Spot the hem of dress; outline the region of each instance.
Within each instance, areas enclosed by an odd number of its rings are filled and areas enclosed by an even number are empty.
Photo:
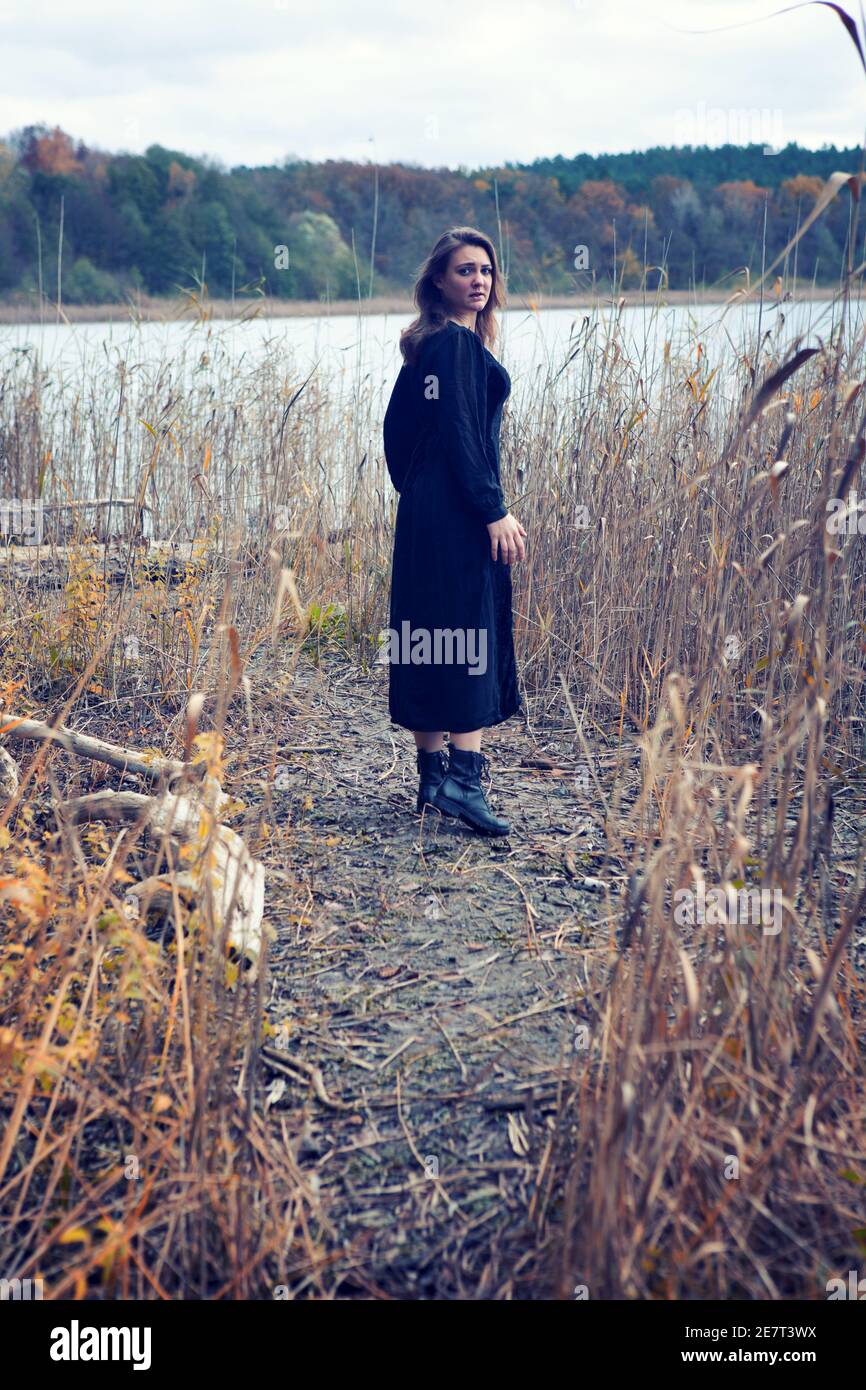
[[[440,722],[436,725],[425,725],[414,722],[408,723],[392,714],[389,716],[392,723],[414,732],[444,732],[461,734],[475,731],[481,729],[494,727],[523,712],[523,704],[517,704],[513,709],[506,713],[487,718],[462,728]]]

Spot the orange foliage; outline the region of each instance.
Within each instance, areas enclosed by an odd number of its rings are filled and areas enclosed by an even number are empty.
[[[194,170],[186,169],[177,162],[173,161],[169,164],[168,177],[168,192],[170,196],[184,197],[191,193],[196,183],[196,176]]]
[[[799,174],[793,177],[783,181],[780,187],[780,193],[788,197],[794,202],[802,201],[808,203],[816,200],[823,186],[823,181],[819,176]]]
[[[593,216],[607,220],[622,215],[625,209],[625,201],[624,190],[612,180],[585,180],[569,201],[570,206],[577,207]]]
[[[770,194],[770,190],[758,186],[751,180],[723,182],[717,186],[717,191],[727,211],[735,213],[750,214],[762,206],[765,200]]]
[[[31,164],[43,173],[55,175],[76,174],[81,172],[82,166],[70,137],[57,126],[52,132],[35,140],[30,153]]]

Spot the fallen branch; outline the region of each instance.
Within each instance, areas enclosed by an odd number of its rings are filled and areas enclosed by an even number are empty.
[[[80,543],[55,544],[48,541],[38,544],[18,544],[0,545],[0,578],[33,587],[60,587],[65,584],[72,560],[89,560],[102,569],[108,584],[126,583],[133,561],[147,579],[157,577],[170,585],[183,578],[191,567],[202,569],[205,563],[202,541],[164,543],[140,537],[105,541],[87,540]]]
[[[79,499],[53,503],[42,503],[42,512],[66,510],[75,510],[90,507],[98,507],[111,506],[122,507],[139,506],[141,510],[151,510],[147,504],[138,503],[135,498],[98,498],[94,499]]]
[[[262,951],[265,877],[264,867],[253,859],[240,836],[218,819],[231,800],[204,762],[188,763],[127,749],[60,727],[56,729],[41,721],[8,717],[0,725],[0,738],[57,742],[67,751],[155,781],[165,780],[170,788],[155,796],[128,790],[104,790],[62,802],[58,814],[72,824],[95,820],[140,825],[145,833],[184,847],[184,870],[178,873],[148,878],[127,888],[126,903],[142,917],[172,912],[179,892],[190,906],[203,908],[217,931],[226,933],[228,951],[255,971]],[[0,791],[8,800],[18,789],[18,768],[10,756],[0,746]],[[177,795],[171,788],[185,777],[189,784]]]
[[[55,728],[41,721],[6,715],[0,725],[0,739],[56,741],[70,753],[105,763],[123,772],[132,772],[154,782],[164,777],[170,782],[184,774],[193,780],[202,779],[205,769],[204,763],[190,763],[164,758],[157,754],[139,753],[62,727]]]
[[[293,1055],[280,1054],[265,1044],[260,1050],[263,1059],[271,1069],[297,1080],[298,1071],[312,1082],[314,1091],[321,1103],[330,1109],[340,1111],[356,1110],[358,1105],[332,1099],[327,1093],[320,1068]]]
[[[187,857],[183,872],[153,877],[127,887],[126,904],[137,904],[140,915],[167,914],[174,904],[174,888],[197,905],[207,904],[216,929],[226,930],[229,952],[255,969],[262,950],[265,876],[264,867],[252,858],[239,834],[215,819],[229,800],[216,779],[207,775],[202,785],[179,797],[168,791],[156,798],[132,792],[102,791],[65,802],[60,809],[65,818],[75,823],[94,820],[142,824],[149,835],[166,836],[175,844],[184,846]]]

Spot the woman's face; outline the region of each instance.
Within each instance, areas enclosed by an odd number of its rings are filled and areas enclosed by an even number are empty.
[[[471,245],[460,245],[451,252],[446,273],[435,280],[450,312],[464,315],[483,310],[491,293],[493,281],[493,268],[486,252],[482,247]]]

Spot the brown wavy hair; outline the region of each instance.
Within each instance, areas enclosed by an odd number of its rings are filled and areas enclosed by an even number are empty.
[[[424,340],[444,325],[448,317],[447,307],[441,292],[434,282],[435,277],[445,274],[451,253],[461,245],[473,245],[482,248],[486,253],[492,266],[491,289],[483,310],[477,312],[475,332],[490,350],[495,343],[498,334],[493,311],[505,305],[504,283],[492,241],[476,228],[463,226],[451,228],[442,234],[419,269],[412,300],[419,310],[418,316],[400,335],[400,350],[405,363],[414,364]]]

